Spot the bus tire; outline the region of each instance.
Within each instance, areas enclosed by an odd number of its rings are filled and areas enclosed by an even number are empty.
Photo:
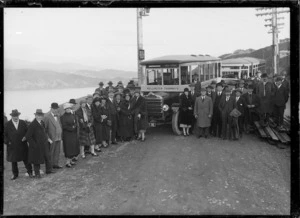
[[[182,133],[182,132],[179,128],[178,123],[179,119],[179,115],[180,111],[178,110],[175,112],[173,112],[172,117],[172,128],[173,132],[177,135],[181,135]]]

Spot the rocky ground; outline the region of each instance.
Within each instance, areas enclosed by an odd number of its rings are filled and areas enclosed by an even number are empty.
[[[25,176],[26,171],[22,163],[19,163],[20,177],[14,181],[10,181],[11,171],[11,164],[5,161],[4,180],[4,215],[85,215],[89,214],[94,215],[170,214],[211,215],[219,214],[228,215],[246,214],[257,215],[288,215],[290,211],[290,148],[282,150],[261,141],[256,135],[246,135],[239,141],[225,141],[214,138],[206,139],[193,136],[186,137],[173,135],[169,126],[162,126],[149,129],[145,143],[135,141],[111,146],[103,150],[98,157],[87,156],[85,160],[80,159],[75,167],[70,169],[64,168],[51,175],[46,175],[41,179],[31,179]],[[62,153],[61,158],[61,164],[65,163]]]

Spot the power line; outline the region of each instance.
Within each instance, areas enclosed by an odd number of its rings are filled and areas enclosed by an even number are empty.
[[[272,33],[272,37],[273,55],[273,73],[274,75],[278,74],[278,59],[279,55],[278,40],[278,33],[280,33],[279,29],[282,29],[282,26],[284,26],[284,23],[279,23],[278,20],[282,20],[285,18],[283,17],[278,17],[278,14],[287,13],[291,11],[287,10],[276,10],[279,8],[258,8],[255,10],[259,11],[263,11],[265,10],[267,12],[261,12],[256,14],[256,16],[269,16],[266,20],[265,18],[265,22],[271,22],[264,25],[266,27],[271,27],[271,30],[267,32],[270,33]]]

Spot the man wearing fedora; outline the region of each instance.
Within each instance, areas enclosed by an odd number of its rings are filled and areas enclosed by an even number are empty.
[[[110,140],[112,144],[119,144],[116,142],[117,126],[117,121],[118,117],[117,115],[118,113],[116,105],[114,103],[114,93],[111,89],[108,94],[109,97],[107,101],[107,106],[111,116],[111,124],[112,122],[111,129],[111,135]]]
[[[103,88],[104,84],[101,80],[101,82],[99,82],[99,86],[96,90],[95,88],[95,92],[98,92],[100,96],[104,96],[107,97],[108,95],[107,91],[104,87]]]
[[[114,90],[116,88],[113,87],[113,83],[114,82],[110,81],[109,80],[108,85],[105,89],[108,94],[109,90],[112,90],[110,89]]]
[[[51,163],[54,169],[59,169],[63,168],[59,165],[59,159],[61,146],[62,138],[62,129],[59,114],[58,116],[58,111],[59,107],[57,103],[52,103],[51,106],[50,112],[46,113],[43,120],[45,124],[45,129],[48,136],[51,141],[50,142],[50,151]]]
[[[28,161],[29,163],[34,165],[34,169],[36,178],[41,178],[40,171],[40,164],[44,164],[45,163],[46,170],[46,174],[54,173],[52,170],[51,160],[50,153],[49,144],[47,143],[52,143],[52,141],[48,136],[45,129],[45,125],[43,120],[44,114],[42,110],[41,109],[37,109],[35,114],[35,118],[31,123],[28,128],[28,130],[25,136],[28,142],[29,147],[28,148]]]
[[[76,104],[77,104],[75,100],[76,99],[70,99],[68,103],[72,104],[71,105],[71,113],[74,114],[76,109]]]
[[[238,88],[242,91],[242,95],[247,93],[248,92],[246,88],[245,87],[245,81],[244,80],[240,80],[238,84]]]
[[[19,173],[18,166],[18,162],[23,161],[24,164],[30,177],[32,177],[32,168],[31,164],[28,164],[28,148],[26,140],[25,135],[27,131],[27,126],[25,122],[25,121],[19,119],[20,114],[17,109],[13,110],[11,114],[12,119],[6,123],[4,130],[4,142],[7,146],[7,161],[12,163],[12,171],[13,175],[10,180],[14,180],[18,177]]]

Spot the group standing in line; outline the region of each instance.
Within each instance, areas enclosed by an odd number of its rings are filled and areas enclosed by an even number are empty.
[[[80,156],[83,160],[88,152],[93,156],[98,156],[97,152],[101,152],[101,147],[105,148],[111,144],[118,144],[118,142],[129,141],[133,139],[144,141],[146,140],[145,134],[148,126],[147,113],[147,106],[144,97],[140,95],[140,90],[136,88],[131,80],[125,89],[120,81],[117,86],[113,87],[110,81],[105,89],[102,81],[93,95],[89,95],[85,98],[79,101],[79,107],[77,108],[76,100],[72,99],[63,105],[63,112],[59,112],[59,105],[55,102],[51,104],[50,111],[45,114],[41,109],[37,109],[35,113],[35,118],[28,126],[24,120],[18,119],[21,113],[16,109],[9,115],[13,118],[5,123],[4,134],[4,142],[7,146],[7,161],[12,163],[12,181],[19,177],[18,162],[23,161],[30,178],[41,178],[40,169],[40,164],[45,164],[46,174],[55,173],[54,169],[59,169],[64,168],[59,165],[60,149],[62,145],[66,161],[65,167],[70,168],[77,163]]]

